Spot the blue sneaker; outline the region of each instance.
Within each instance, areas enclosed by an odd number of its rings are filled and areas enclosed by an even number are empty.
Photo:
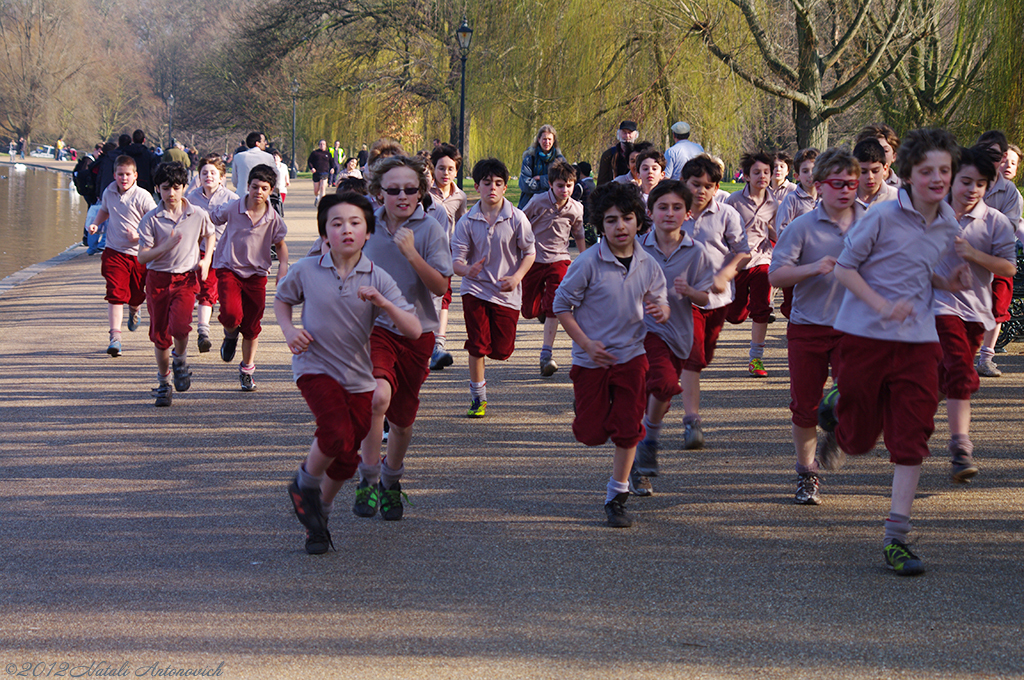
[[[127,327],[130,332],[135,332],[138,328],[140,324],[141,314],[141,308],[132,309],[130,306],[129,311]]]
[[[115,357],[120,356],[122,352],[122,348],[121,344],[120,339],[116,338],[112,338],[110,342],[106,351],[110,356]]]

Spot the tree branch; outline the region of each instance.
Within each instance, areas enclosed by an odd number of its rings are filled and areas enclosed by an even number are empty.
[[[786,64],[779,58],[769,40],[767,34],[761,25],[760,19],[750,0],[729,0],[740,9],[744,16],[757,45],[769,69],[778,76],[792,83],[797,83],[798,75],[795,69]]]
[[[823,69],[826,70],[834,66],[842,56],[853,41],[854,37],[859,33],[869,13],[873,0],[863,0],[861,7],[857,15],[846,31],[841,39],[837,42],[835,46],[823,59]]]

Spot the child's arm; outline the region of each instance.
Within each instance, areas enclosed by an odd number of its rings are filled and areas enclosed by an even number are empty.
[[[372,286],[359,286],[358,296],[361,300],[368,301],[384,310],[390,317],[401,334],[410,339],[418,338],[422,333],[422,326],[415,313],[403,310]]]
[[[729,283],[735,278],[740,270],[751,258],[750,253],[736,253],[733,257],[714,277],[714,283],[711,290],[715,293],[724,293],[728,288]]]
[[[207,280],[212,263],[212,258],[216,242],[216,233],[212,233],[205,238],[204,256],[200,261],[199,265],[201,277],[203,281]]]
[[[486,261],[486,256],[485,256],[471,266],[460,260],[453,259],[453,270],[455,274],[461,277],[465,277],[474,278],[478,276],[482,269]]]
[[[304,329],[296,328],[293,324],[293,305],[276,298],[274,302],[274,312],[287,344],[292,353],[297,355],[305,352],[314,341],[313,337]]]
[[[857,270],[839,265],[834,268],[835,278],[853,294],[874,309],[884,319],[888,320],[903,321],[913,312],[913,305],[910,301],[903,299],[892,302],[882,296],[869,286]]]
[[[98,211],[92,224],[87,227],[90,234],[94,234],[97,233],[99,226],[109,218],[109,213],[102,206],[99,211]]]
[[[972,275],[968,264],[964,263],[952,271],[947,278],[937,274],[932,274],[931,283],[933,288],[950,292],[956,292],[970,288],[972,279]]]
[[[815,276],[826,275],[835,269],[836,258],[832,256],[825,256],[819,260],[805,265],[788,265],[782,266],[769,273],[769,281],[772,286],[779,287],[789,287]]]
[[[585,228],[581,217],[574,221],[572,227],[573,236],[578,253],[582,254],[587,248],[585,236]]]
[[[426,261],[415,248],[414,233],[406,227],[401,227],[395,232],[393,239],[400,252],[408,261],[423,282],[434,295],[441,296],[446,293],[450,279],[444,276]]]
[[[967,240],[957,236],[954,240],[954,246],[957,254],[966,261],[975,263],[996,275],[1006,277],[1013,277],[1016,273],[1016,266],[1006,259],[988,254],[974,248]]]
[[[172,229],[171,233],[165,241],[158,245],[151,247],[140,246],[137,258],[139,263],[144,265],[156,259],[170,251],[180,243],[182,239],[182,234]]]
[[[522,279],[532,266],[535,260],[535,252],[527,255],[521,260],[520,264],[515,273],[509,276],[499,278],[501,285],[502,292],[510,292],[516,289],[519,285]]]
[[[679,296],[688,298],[696,305],[702,307],[708,304],[709,300],[709,291],[700,291],[690,286],[682,274],[674,280],[674,290]]]
[[[275,282],[278,283],[286,276],[289,267],[288,258],[288,250],[284,239],[282,239],[274,244],[277,253],[278,263],[278,270]]]
[[[586,351],[592,360],[600,366],[612,366],[615,362],[615,357],[604,349],[604,345],[599,341],[592,341],[584,332],[571,312],[563,312],[556,315],[562,327],[573,341]]]

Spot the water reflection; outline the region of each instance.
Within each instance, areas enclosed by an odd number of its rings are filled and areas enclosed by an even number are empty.
[[[31,265],[48,259],[58,254],[81,239],[87,207],[72,185],[70,175],[31,167],[18,171],[13,165],[0,165],[0,208],[0,279]]]

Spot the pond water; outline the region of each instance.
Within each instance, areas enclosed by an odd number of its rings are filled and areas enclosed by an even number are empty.
[[[9,164],[0,164],[0,279],[38,262],[44,261],[60,253],[70,246],[81,241],[87,205],[74,188],[70,174],[30,167],[20,170]]]

